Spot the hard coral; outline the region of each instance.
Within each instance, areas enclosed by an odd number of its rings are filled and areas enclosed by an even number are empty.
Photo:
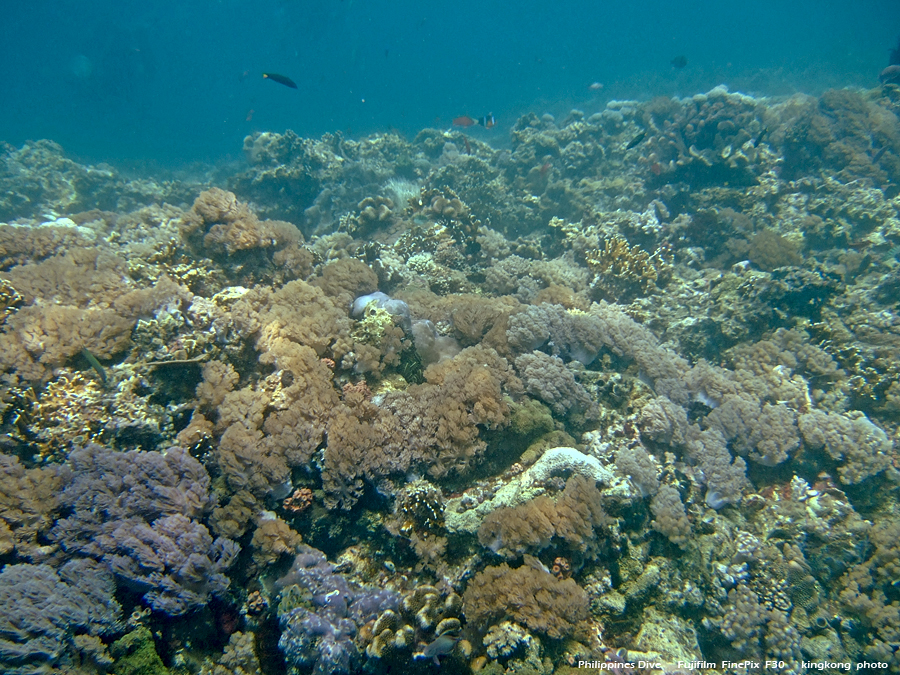
[[[664,286],[671,277],[672,272],[662,250],[658,249],[651,255],[636,245],[631,247],[623,237],[617,235],[605,241],[603,250],[594,250],[586,252],[586,262],[592,276],[590,284],[591,294],[597,300],[606,300],[627,304],[636,298],[645,296]]]
[[[419,657],[433,651],[432,656],[444,655],[436,643],[441,636],[452,637],[459,631],[462,603],[458,594],[443,592],[432,586],[421,585],[405,593],[398,608],[386,610],[377,618],[372,627],[370,640],[366,648],[366,654],[371,658],[379,659],[390,668],[408,667],[417,647],[423,647],[422,652],[418,652]],[[453,643],[444,646],[454,647]]]

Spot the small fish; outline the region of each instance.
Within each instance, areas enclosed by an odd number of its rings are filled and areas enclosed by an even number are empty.
[[[679,69],[684,68],[687,64],[687,58],[683,55],[679,55],[672,59],[670,63],[674,68]]]
[[[489,114],[477,120],[467,115],[457,117],[452,120],[452,125],[455,126],[467,128],[472,126],[479,125],[487,129],[494,127],[496,123],[493,114]]]
[[[274,73],[263,73],[263,78],[268,79],[293,89],[298,89],[296,83],[286,76]]]
[[[414,658],[419,658],[432,659],[435,664],[440,666],[439,656],[444,656],[450,654],[453,650],[458,640],[458,638],[444,634],[438,637],[432,642],[424,647],[422,651],[414,655]]]
[[[645,129],[637,135],[626,145],[625,149],[626,151],[632,149],[642,142],[645,138],[647,133]]]
[[[250,109],[247,114],[245,120],[245,121],[249,122],[252,121],[253,115],[255,111],[254,109]]]
[[[588,88],[592,91],[597,91],[602,90],[604,86],[602,83],[598,82],[593,82]]]
[[[97,373],[99,376],[104,386],[107,384],[107,376],[104,369],[97,358],[86,348],[82,348],[81,352],[83,356]]]

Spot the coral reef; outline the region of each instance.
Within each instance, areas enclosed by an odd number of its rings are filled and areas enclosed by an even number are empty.
[[[390,132],[362,139],[263,132],[245,138],[246,167],[211,184],[125,178],[110,167],[78,165],[49,140],[2,148],[0,159],[0,300],[0,625],[0,662],[6,671],[266,673],[414,673],[439,667],[451,673],[566,673],[579,661],[607,662],[778,659],[786,672],[803,672],[802,661],[879,661],[900,669],[897,603],[900,388],[900,200],[900,127],[895,84],[774,100],[716,89],[688,97],[615,102],[562,116],[525,114],[511,126],[507,147],[493,147],[471,133],[425,129],[410,141]]]

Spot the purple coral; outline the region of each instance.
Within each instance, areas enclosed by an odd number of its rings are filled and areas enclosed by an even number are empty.
[[[205,526],[182,515],[176,514],[155,520],[152,525],[125,521],[113,532],[112,539],[116,546],[104,555],[112,571],[139,589],[147,589],[144,597],[154,609],[172,615],[179,615],[205,605],[211,595],[220,596],[228,589],[229,581],[225,573],[240,548],[231,540],[220,538],[214,541]]]
[[[229,582],[224,573],[239,549],[236,543],[224,538],[213,540],[205,526],[193,518],[201,516],[210,504],[208,475],[202,465],[180,448],[172,448],[166,454],[155,452],[116,452],[94,444],[72,452],[69,466],[64,473],[64,487],[60,500],[61,505],[72,510],[71,515],[58,521],[50,534],[67,553],[97,559],[128,584],[145,593],[145,598],[154,609],[173,615],[181,614],[204,605],[210,596],[223,594]]]
[[[54,666],[74,665],[79,661],[77,638],[82,635],[97,636],[115,632],[120,628],[121,608],[114,598],[115,585],[111,574],[92,560],[70,561],[58,571],[47,565],[16,564],[6,566],[0,573],[0,670],[10,675],[21,675],[49,670]]]
[[[359,627],[387,609],[395,610],[400,603],[397,593],[384,589],[352,588],[342,576],[336,573],[321,551],[304,545],[299,552],[290,571],[275,584],[281,589],[284,597],[294,585],[309,595],[309,601],[300,606],[289,608],[280,615],[280,621],[283,629],[279,644],[289,664],[296,667],[313,667],[315,675],[321,675],[352,672],[361,656],[353,642]],[[296,604],[282,598],[281,606]]]

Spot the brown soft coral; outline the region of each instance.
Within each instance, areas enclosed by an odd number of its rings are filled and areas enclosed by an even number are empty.
[[[159,309],[169,306],[181,307],[189,305],[193,297],[193,293],[164,274],[154,285],[148,288],[135,289],[116,298],[113,305],[116,310],[120,315],[131,318],[149,317],[154,315]]]
[[[650,507],[654,515],[653,528],[665,536],[673,543],[683,548],[689,543],[691,534],[691,524],[688,518],[678,490],[670,485],[662,485],[657,493],[652,499]]]
[[[840,593],[840,601],[846,611],[858,621],[864,629],[877,636],[875,642],[896,643],[900,640],[900,602],[890,599],[896,580],[900,574],[900,524],[894,520],[873,525],[868,533],[871,546],[868,560],[852,567],[839,581],[843,589]]]
[[[206,410],[215,410],[224,400],[227,394],[233,390],[239,379],[238,375],[232,365],[219,361],[211,361],[204,364],[202,370],[203,380],[197,387],[196,392],[199,408]]]
[[[225,429],[219,442],[216,457],[225,478],[235,489],[246,489],[260,499],[288,481],[289,467],[306,464],[323,437],[326,422],[338,399],[331,385],[331,372],[315,355],[311,349],[285,340],[277,340],[272,344],[273,350],[262,355],[259,360],[265,364],[273,364],[279,369],[255,387],[248,387],[226,394],[218,408],[218,426]]]
[[[60,486],[60,477],[55,467],[25,469],[17,458],[0,454],[0,555],[14,553],[20,557],[34,561],[41,560],[51,553],[54,547],[41,546],[39,539],[54,522],[53,513],[57,506],[57,496]]]
[[[55,256],[38,263],[27,264],[16,267],[3,275],[31,303],[38,297],[43,301],[80,307],[109,305],[123,290],[123,278],[126,272],[126,261],[98,247],[74,248],[68,253]]]
[[[503,389],[512,392],[521,392],[521,383],[515,376],[507,361],[491,349],[477,346],[462,351],[455,357],[430,366],[425,371],[426,383],[412,386],[405,392],[392,394],[385,398],[385,404],[399,417],[406,436],[406,445],[410,452],[427,466],[430,474],[438,478],[452,471],[465,471],[486,446],[480,435],[480,429],[495,429],[505,427],[509,421],[509,408],[503,397]]]
[[[345,258],[331,262],[324,266],[321,276],[315,279],[311,283],[320,288],[329,296],[333,298],[337,306],[349,307],[353,300],[357,297],[368,294],[376,290],[378,286],[378,277],[366,264],[359,260],[352,258]]]
[[[219,531],[232,533],[248,526],[252,514],[261,507],[254,505],[269,496],[286,496],[289,492],[290,468],[308,464],[313,453],[323,440],[326,426],[340,400],[331,383],[332,372],[316,355],[312,349],[283,338],[274,338],[267,345],[270,349],[260,356],[260,363],[276,367],[274,372],[256,384],[225,394],[216,410],[218,416],[216,428],[223,431],[214,453],[224,483],[230,492],[239,491],[245,495],[240,504],[226,505],[214,515],[214,521],[221,521]],[[198,387],[198,394],[211,401],[212,392],[207,392],[209,382],[233,382],[235,377],[225,366],[208,367],[207,380]]]
[[[78,229],[63,227],[50,226],[42,227],[18,227],[2,223],[0,227],[0,268],[7,269],[15,265],[22,265],[49,257],[65,251],[90,246]]]
[[[189,212],[184,215],[181,225],[183,237],[196,246],[202,240],[202,246],[214,255],[230,255],[238,251],[257,249],[278,249],[301,240],[302,236],[297,228],[290,223],[270,220],[260,221],[247,205],[238,201],[234,194],[217,188],[213,188],[200,194]]]
[[[529,550],[538,551],[548,546],[555,532],[556,508],[552,499],[544,495],[514,507],[504,507],[494,510],[485,517],[478,531],[479,542],[496,553],[510,554],[510,558]]]
[[[21,378],[31,380],[48,379],[53,369],[64,364],[66,360],[85,349],[99,359],[107,359],[125,350],[129,343],[134,322],[124,318],[112,310],[90,309],[52,305],[36,305],[23,308],[7,320],[7,332],[0,337],[0,366],[7,370],[15,369]]]
[[[252,538],[253,556],[254,563],[261,567],[276,562],[283,556],[296,554],[297,548],[302,542],[302,537],[280,518],[275,517],[260,520]]]
[[[481,343],[499,350],[506,348],[506,334],[509,316],[520,308],[520,303],[510,296],[495,298],[488,298],[472,295],[458,295],[446,299],[452,302],[450,315],[456,336],[464,346]]]
[[[320,289],[300,280],[294,280],[276,291],[264,287],[251,290],[235,303],[233,310],[234,323],[243,333],[257,335],[257,349],[262,352],[269,351],[269,345],[279,338],[287,339],[311,347],[319,357],[330,351],[336,362],[344,353],[335,347],[339,344],[347,344],[350,327],[349,308],[340,308]]]
[[[329,418],[325,459],[322,477],[328,505],[349,508],[361,496],[364,480],[377,483],[392,474],[406,473],[410,468],[426,469],[434,477],[467,470],[487,445],[481,436],[482,429],[495,429],[508,425],[510,412],[502,390],[519,391],[522,387],[505,360],[492,350],[473,346],[449,360],[426,369],[426,383],[409,387],[406,391],[388,393],[379,407],[364,399],[355,401],[352,408],[346,405],[337,408]]]
[[[325,451],[322,478],[326,496],[325,504],[331,509],[338,505],[348,510],[362,494],[363,478],[373,481],[388,474],[405,472],[410,464],[410,456],[403,448],[403,435],[398,420],[388,411],[364,402],[355,412],[342,405],[329,421],[327,433],[328,443]]]
[[[550,545],[553,538],[558,536],[571,549],[582,553],[592,552],[596,545],[595,528],[609,524],[609,519],[600,503],[601,495],[592,480],[576,475],[569,478],[562,493],[554,500],[544,495],[514,507],[504,507],[494,510],[485,517],[478,532],[479,541],[492,550],[511,558],[530,550],[536,552]]]
[[[584,590],[572,579],[559,579],[546,570],[540,562],[530,556],[525,556],[525,564],[513,570],[505,563],[495,567],[489,567],[476,575],[469,583],[463,596],[465,614],[469,623],[487,625],[507,617],[553,639],[572,637],[583,640],[588,634],[589,599]]]

